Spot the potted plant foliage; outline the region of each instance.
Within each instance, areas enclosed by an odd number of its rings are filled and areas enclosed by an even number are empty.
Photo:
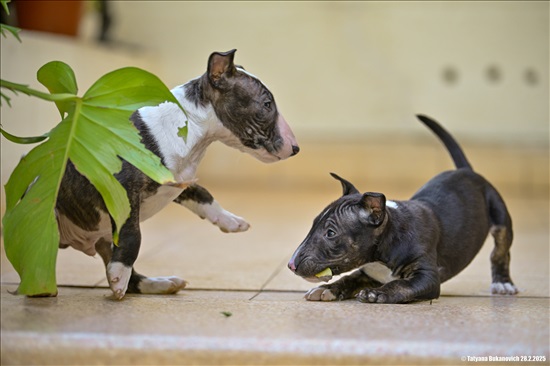
[[[6,198],[6,211],[2,220],[5,250],[7,257],[19,274],[21,280],[17,293],[32,296],[55,296],[57,292],[55,270],[59,238],[55,210],[58,189],[68,161],[72,162],[82,174],[86,176],[101,194],[115,224],[113,235],[116,244],[118,232],[129,215],[130,207],[126,192],[113,175],[121,169],[123,159],[129,162],[159,183],[164,184],[173,181],[173,176],[156,155],[145,148],[137,130],[129,120],[131,113],[140,107],[168,102],[175,103],[184,110],[167,87],[153,74],[135,67],[127,67],[110,72],[99,79],[81,96],[77,95],[78,89],[74,72],[68,65],[60,61],[51,61],[37,71],[37,79],[49,92],[32,89],[25,85],[0,79],[2,107],[10,106],[11,93],[24,94],[54,103],[60,113],[60,122],[51,130],[41,135],[30,137],[18,137],[10,134],[1,127],[1,133],[7,139],[18,144],[38,144],[19,163],[10,176],[5,188]],[[18,28],[1,25],[2,36],[12,35],[19,39]],[[4,11],[8,12],[7,0],[0,0]],[[179,135],[186,139],[187,122]]]

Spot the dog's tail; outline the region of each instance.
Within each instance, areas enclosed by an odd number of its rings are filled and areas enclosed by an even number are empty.
[[[473,170],[472,166],[468,161],[465,155],[460,146],[452,136],[437,122],[426,116],[422,115],[417,115],[417,118],[427,126],[434,134],[438,136],[445,146],[450,154],[452,158],[457,169],[464,168],[468,168]]]

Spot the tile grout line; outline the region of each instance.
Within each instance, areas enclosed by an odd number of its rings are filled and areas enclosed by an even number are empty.
[[[534,295],[525,296],[519,295],[519,296],[495,295],[476,295],[442,294],[439,298],[497,298],[501,297],[503,298],[532,299],[546,299],[550,300],[550,296]],[[280,269],[274,272],[272,276],[268,279],[262,288],[255,293],[249,300],[253,299],[263,292],[270,293],[304,293],[306,290],[277,289],[265,290],[265,286],[271,281],[273,277],[279,273]],[[185,288],[185,292],[201,291],[216,292],[255,292],[255,290],[249,289],[240,289],[238,288],[234,289],[212,288]],[[109,289],[109,286],[71,285],[63,285],[56,285],[63,288],[100,289]],[[5,286],[17,286],[19,283],[7,282],[0,282],[0,285]]]
[[[284,264],[286,261],[286,256],[276,268],[275,270],[269,277],[262,285],[258,291],[250,298],[248,300],[250,301],[257,297],[273,279],[276,276],[281,272],[282,268],[284,268]]]

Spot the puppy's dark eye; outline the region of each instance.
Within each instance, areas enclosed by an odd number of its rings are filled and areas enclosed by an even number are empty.
[[[266,109],[270,109],[271,107],[271,101],[266,101],[265,103],[264,101],[264,106]]]
[[[327,231],[325,235],[327,238],[331,238],[335,236],[336,235],[335,231],[334,231],[330,229],[328,230]]]

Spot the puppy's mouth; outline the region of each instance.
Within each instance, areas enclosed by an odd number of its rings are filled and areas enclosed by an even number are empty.
[[[273,163],[282,160],[280,157],[275,154],[270,152],[267,149],[263,148],[263,147],[252,151],[254,151],[253,155],[259,160],[265,163]]]
[[[332,276],[315,277],[317,276],[302,277],[309,282],[313,283],[326,282],[330,281],[331,280],[333,276],[331,275]]]
[[[307,280],[307,281],[316,283],[319,282],[327,282],[331,280],[333,276],[333,273],[330,267],[328,267],[318,273],[314,276],[308,276],[303,278]]]
[[[254,151],[253,155],[258,159],[263,162],[268,163],[278,162],[279,161],[284,160],[297,154],[300,150],[298,146],[291,146],[290,151],[281,144],[277,149],[273,147],[273,144],[269,143],[262,142],[254,147]]]

